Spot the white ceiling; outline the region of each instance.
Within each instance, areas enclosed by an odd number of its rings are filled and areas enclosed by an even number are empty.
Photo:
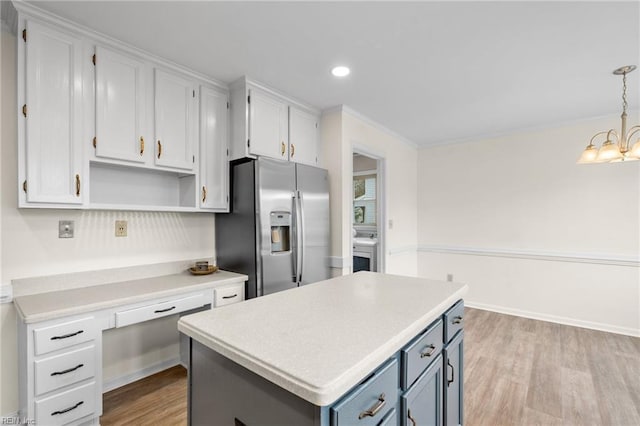
[[[322,109],[344,104],[421,146],[436,144],[621,112],[621,78],[611,75],[612,69],[629,64],[640,65],[640,5],[639,1],[615,2],[295,2],[104,2],[90,1],[58,2],[35,2],[38,6],[228,83],[245,74]],[[640,70],[628,75],[630,108],[637,109],[640,101]],[[350,76],[340,81],[329,74],[335,64],[345,64],[353,70]]]

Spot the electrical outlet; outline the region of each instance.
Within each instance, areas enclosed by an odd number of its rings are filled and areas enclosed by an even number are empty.
[[[74,221],[68,220],[60,220],[59,223],[59,238],[73,238],[74,236]]]
[[[116,220],[115,223],[115,236],[118,237],[126,237],[127,235],[127,221],[125,220]]]

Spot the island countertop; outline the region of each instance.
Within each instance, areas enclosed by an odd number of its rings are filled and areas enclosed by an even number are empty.
[[[368,272],[358,272],[290,290],[261,297],[221,308],[182,317],[178,323],[178,329],[195,340],[257,374],[313,404],[323,406],[331,404],[406,344],[466,293],[468,287],[463,284]]]

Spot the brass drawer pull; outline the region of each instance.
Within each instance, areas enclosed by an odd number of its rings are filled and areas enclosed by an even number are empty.
[[[432,344],[431,344],[426,347],[430,349],[426,352],[421,352],[420,354],[420,358],[431,357],[433,354],[436,348],[436,346]]]
[[[51,376],[62,375],[67,374],[76,370],[84,366],[85,365],[81,363],[74,367],[66,370],[54,372],[50,374]]]
[[[360,420],[366,417],[374,417],[377,413],[381,411],[382,409],[386,404],[385,398],[385,394],[383,392],[378,398],[377,402],[369,409],[365,411],[361,412],[358,418]]]
[[[452,324],[461,324],[463,321],[463,317],[461,316],[457,316],[453,318]]]
[[[161,157],[162,153],[162,145],[160,140],[157,141],[158,147],[158,151],[157,158],[159,159]]]
[[[80,401],[75,405],[66,409],[61,410],[52,412],[51,415],[52,416],[57,415],[64,414],[77,408],[84,403],[84,401]]]
[[[284,156],[285,154],[286,147],[284,142],[282,140],[281,145],[281,155]]]
[[[77,174],[75,175],[76,189],[76,196],[80,196],[81,187],[81,183],[79,174]]]
[[[59,340],[68,338],[73,337],[80,334],[84,332],[84,330],[79,330],[79,331],[72,333],[60,336],[54,336],[49,339],[51,340]]]
[[[455,371],[454,366],[450,364],[450,360],[448,358],[447,361],[447,366],[451,367],[451,380],[450,378],[449,380],[447,376],[447,386],[448,388],[452,382],[453,384],[455,377]]]
[[[141,135],[140,140],[140,155],[142,156],[144,152],[145,146],[144,139]]]
[[[293,157],[295,153],[295,145],[293,144],[291,144],[291,149],[290,147],[291,153],[291,157]]]

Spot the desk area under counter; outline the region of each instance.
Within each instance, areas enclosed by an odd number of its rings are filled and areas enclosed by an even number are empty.
[[[221,306],[244,300],[246,276],[221,270],[211,275],[194,276],[185,271],[181,273],[17,296],[13,301],[19,316],[18,328],[20,417],[35,420],[36,424],[98,424],[102,409],[102,332],[172,315]]]

